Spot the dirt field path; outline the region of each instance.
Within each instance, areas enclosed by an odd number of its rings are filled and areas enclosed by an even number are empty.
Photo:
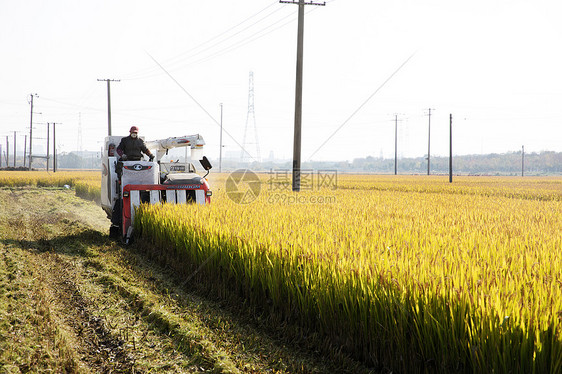
[[[364,367],[344,358],[337,364],[329,362],[316,353],[313,348],[300,346],[303,340],[288,340],[261,326],[255,319],[237,313],[195,291],[177,286],[181,283],[170,271],[154,265],[133,247],[124,247],[107,238],[109,223],[99,206],[74,196],[74,191],[55,189],[23,189],[0,189],[0,373],[39,372],[74,373],[193,373],[198,372],[301,373],[368,372]]]

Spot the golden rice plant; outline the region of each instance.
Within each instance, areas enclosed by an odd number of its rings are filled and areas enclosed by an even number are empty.
[[[101,173],[90,171],[59,171],[55,173],[43,171],[0,171],[0,187],[22,187],[26,186],[45,187],[62,187],[66,185],[75,188],[76,195],[94,201],[99,202],[101,197]]]
[[[408,175],[363,175],[359,179],[356,175],[340,174],[337,179],[338,189],[360,189],[431,193],[440,193],[497,196],[542,200],[562,200],[562,179],[558,177],[490,177],[454,176],[454,183],[449,183],[448,176],[439,176],[435,175],[424,177]]]
[[[0,171],[0,186],[10,187],[25,186],[52,187],[61,187],[66,184],[72,186],[74,182],[79,180],[88,181],[101,180],[101,175],[99,172],[83,171],[60,171],[55,173],[43,171]]]
[[[101,192],[100,181],[80,181],[75,181],[74,185],[76,196],[81,197],[81,198],[94,201],[99,204],[101,201]]]
[[[265,190],[252,204],[238,205],[229,200],[222,186],[217,186],[213,202],[210,206],[187,205],[141,206],[136,222],[137,229],[157,247],[161,256],[167,256],[166,251],[177,254],[185,261],[185,267],[205,265],[208,277],[224,283],[235,283],[242,294],[284,316],[297,319],[303,326],[317,331],[357,357],[378,367],[403,372],[560,372],[562,368],[561,320],[562,316],[562,200],[559,195],[551,198],[535,198],[543,193],[556,195],[561,180],[506,181],[468,178],[457,187],[450,187],[435,179],[407,177],[408,182],[398,179],[397,187],[392,187],[387,177],[369,179],[375,187],[356,176],[358,187],[295,193],[289,191]],[[387,184],[390,188],[375,188]]]

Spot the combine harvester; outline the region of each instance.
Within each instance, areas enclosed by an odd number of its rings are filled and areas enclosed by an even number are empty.
[[[135,208],[142,203],[158,204],[164,202],[175,204],[195,203],[200,204],[210,203],[211,191],[206,178],[212,166],[206,157],[200,158],[205,141],[199,134],[144,142],[155,156],[155,161],[120,161],[115,149],[121,140],[121,136],[106,136],[102,160],[101,205],[111,222],[110,237],[121,237],[124,243],[128,244],[132,237]],[[208,172],[202,177],[197,174],[194,165],[187,160],[187,150],[184,162],[170,160],[167,156],[170,149],[180,147],[191,147],[191,160],[200,159],[201,166]]]

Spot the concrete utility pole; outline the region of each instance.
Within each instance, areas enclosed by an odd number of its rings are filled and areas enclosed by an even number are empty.
[[[295,106],[294,140],[293,159],[292,190],[298,192],[300,189],[301,142],[302,107],[302,90],[303,68],[303,53],[304,19],[304,11],[305,5],[310,5],[325,6],[326,2],[320,3],[315,3],[311,1],[307,2],[304,0],[296,0],[288,1],[280,0],[280,3],[296,4],[299,6],[298,13],[298,24],[297,47],[296,79]]]
[[[452,144],[452,114],[450,114],[450,146],[449,165],[449,182],[452,183],[453,181],[453,164],[452,159],[453,161]]]
[[[53,126],[53,172],[56,172],[56,124],[61,124],[59,123],[51,122],[53,123],[47,123],[47,154],[46,159],[47,171],[49,171],[49,162],[50,134],[50,124],[54,125]]]
[[[429,117],[428,128],[428,149],[427,162],[428,160],[427,167],[427,175],[430,175],[430,144],[431,126],[431,112],[432,108],[429,108],[428,119]]]
[[[16,165],[16,154],[17,156],[16,149],[16,131],[14,131],[14,159],[13,166],[15,169]]]
[[[53,123],[53,172],[56,172],[56,133],[56,124],[58,123]]]
[[[49,147],[50,143],[49,139],[50,129],[50,123],[47,123],[47,141],[46,164],[46,170],[48,173],[49,169]]]
[[[394,158],[394,175],[397,175],[397,130],[398,116],[399,115],[395,114],[395,141],[394,143],[395,147]]]
[[[32,139],[33,119],[33,98],[35,97],[39,98],[37,94],[30,94],[30,108],[31,106],[30,115],[30,126],[29,147],[29,170],[31,170],[32,164],[33,155],[32,154]]]
[[[524,145],[522,147],[522,164],[521,175],[523,178],[524,174],[525,160],[525,156]]]
[[[98,81],[106,81],[107,83],[107,89],[108,109],[108,136],[112,136],[111,123],[111,108],[110,89],[110,82],[114,81],[115,82],[120,82],[120,80],[108,79],[98,79]]]
[[[219,163],[219,173],[222,173],[222,151],[223,145],[222,146],[223,127],[223,103],[220,103],[220,144]]]
[[[27,135],[25,135],[24,139],[23,156],[23,166],[25,169],[26,165],[26,161],[27,153],[26,155],[27,145]]]

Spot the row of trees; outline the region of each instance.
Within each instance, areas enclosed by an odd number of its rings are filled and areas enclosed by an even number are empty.
[[[453,160],[453,170],[454,174],[505,175],[521,175],[523,163],[521,151],[501,154],[471,155],[455,156]],[[375,158],[370,156],[365,158],[357,158],[351,162],[345,161],[323,162],[303,162],[301,166],[303,170],[336,170],[340,172],[377,173],[394,174],[394,159]],[[524,175],[549,175],[562,174],[562,152],[544,151],[546,152],[524,154]],[[57,155],[57,169],[100,169],[100,152],[71,152]],[[223,160],[222,169],[226,172],[242,168],[247,168],[257,171],[282,170],[292,170],[291,161],[281,162],[270,161],[258,163],[244,164],[231,160]],[[398,160],[398,174],[427,174],[427,160],[423,157],[418,158],[403,158]],[[447,174],[449,170],[449,157],[431,157],[431,174]],[[46,159],[35,159],[33,163],[34,169],[46,169]],[[211,160],[218,172],[219,160]],[[24,164],[22,159],[18,166]],[[52,169],[52,159],[49,167]]]
[[[453,156],[453,170],[454,174],[485,175],[521,175],[523,163],[523,158],[521,152],[511,152],[513,153]],[[302,162],[301,169],[318,170],[337,170],[341,172],[376,173],[394,174],[395,160],[389,159],[370,157],[358,158],[350,162],[346,161],[322,162]],[[524,154],[524,175],[541,175],[562,174],[562,152],[544,151],[546,152]],[[417,158],[403,158],[398,160],[397,167],[399,174],[427,174],[427,160],[424,156]],[[292,170],[291,162],[278,163],[274,162],[264,162],[260,163],[256,162],[245,166],[253,170],[260,170],[264,171],[281,169]],[[430,165],[432,174],[447,174],[449,170],[449,158],[432,156]],[[226,171],[238,167],[230,162],[226,166]],[[226,165],[223,161],[223,171]]]
[[[549,152],[530,153],[523,156],[521,152],[516,152],[501,154],[471,155],[453,156],[453,170],[455,174],[485,174],[518,175],[524,170],[525,175],[535,175],[562,174],[562,152]],[[394,173],[394,160],[367,157],[353,160],[350,167],[356,171]],[[423,158],[406,158],[398,160],[398,173],[427,173],[427,160]],[[431,173],[449,173],[449,157],[431,157]]]

